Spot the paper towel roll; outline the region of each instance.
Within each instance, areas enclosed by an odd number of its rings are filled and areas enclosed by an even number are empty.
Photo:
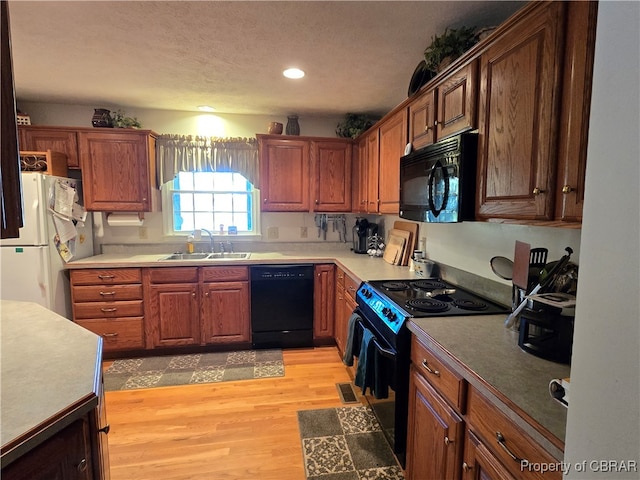
[[[139,213],[112,213],[107,216],[107,224],[110,226],[136,226],[138,227],[144,225],[144,218],[140,218]]]

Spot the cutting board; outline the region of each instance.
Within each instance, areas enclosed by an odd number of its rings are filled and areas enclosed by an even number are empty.
[[[383,256],[384,260],[393,265],[397,265],[401,262],[405,243],[405,239],[400,236],[390,234],[386,244]]]
[[[521,289],[527,290],[528,286],[529,267],[530,259],[530,244],[518,241],[516,241],[515,244],[514,261],[512,279],[512,283]]]
[[[408,261],[411,256],[413,252],[417,248],[418,240],[419,225],[418,223],[403,221],[395,221],[393,228],[410,232],[410,237],[409,242],[407,246],[405,246],[405,253],[403,257],[403,265],[408,265]],[[427,252],[422,252],[425,254]]]
[[[403,251],[401,257],[396,264],[404,266],[408,265],[409,256],[411,255],[411,241],[412,233],[408,231],[394,228],[389,231],[390,235],[398,236],[404,239],[404,246]]]

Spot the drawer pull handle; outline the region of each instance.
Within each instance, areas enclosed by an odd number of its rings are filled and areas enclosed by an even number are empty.
[[[110,430],[110,425],[108,424],[102,428],[97,431],[103,433],[108,434]]]
[[[497,443],[501,446],[510,457],[516,462],[521,463],[523,460],[512,453],[506,444],[506,440],[502,433],[500,432],[496,432]]]
[[[446,446],[450,445],[454,443],[454,441],[448,438],[450,437],[446,436],[445,435],[444,442]]]
[[[117,293],[114,291],[106,292],[100,291],[99,294],[104,297],[105,296],[113,296]]]
[[[105,313],[112,313],[117,311],[117,308],[113,307],[111,308],[101,308],[101,311]]]
[[[464,472],[468,472],[472,470],[474,468],[465,462],[464,461],[462,467]]]
[[[85,471],[87,467],[87,461],[84,457],[79,463],[77,466],[77,470],[81,472]]]
[[[114,337],[117,337],[118,335],[118,333],[117,332],[113,333],[105,333],[101,336],[110,338]]]
[[[98,278],[102,280],[107,279],[113,279],[116,277],[113,275],[98,275]]]
[[[440,372],[437,370],[432,369],[428,364],[427,360],[423,358],[422,362],[422,366],[430,373],[434,375],[439,377],[440,376]]]

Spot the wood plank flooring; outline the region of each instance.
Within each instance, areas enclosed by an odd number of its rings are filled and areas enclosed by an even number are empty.
[[[209,480],[301,480],[305,478],[296,411],[342,406],[335,383],[352,381],[335,347],[284,350],[285,377],[137,390],[106,392],[107,416],[111,429],[108,435],[112,480],[183,480],[192,479]]]

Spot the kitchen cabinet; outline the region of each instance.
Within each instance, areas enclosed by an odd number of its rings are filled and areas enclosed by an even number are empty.
[[[318,264],[314,266],[314,305],[313,334],[314,340],[330,339],[334,339],[335,292],[335,264]]]
[[[311,192],[313,203],[313,211],[322,212],[350,212],[352,200],[352,142],[337,139],[333,141],[328,140],[318,141],[311,141]]]
[[[352,207],[351,211],[354,213],[367,213],[367,175],[368,171],[367,158],[367,136],[361,136],[354,148],[355,156],[352,171]]]
[[[43,152],[49,150],[65,154],[67,158],[67,167],[70,169],[80,169],[80,159],[78,147],[78,129],[67,127],[41,126],[22,125],[18,127],[19,143],[21,151],[34,151]]]
[[[483,443],[471,432],[467,431],[465,436],[464,457],[462,468],[463,473],[462,480],[516,480],[516,477],[510,474],[491,453]]]
[[[514,19],[480,57],[480,79],[478,173],[476,217],[480,219],[540,222],[581,221],[590,95],[597,2],[536,2]]]
[[[382,122],[379,127],[379,141],[378,208],[378,212],[382,214],[391,214],[398,215],[399,211],[400,169],[400,158],[404,153],[407,142],[407,109],[401,109],[390,117]]]
[[[78,139],[81,164],[85,209],[92,211],[105,211],[148,212],[154,209],[155,169],[155,134],[147,130],[123,129],[92,129],[78,131]]]
[[[202,343],[211,344],[250,342],[251,338],[249,307],[250,303],[249,290],[249,274],[248,267],[242,266],[222,266],[218,267],[200,267],[200,279],[202,291],[201,302]]]
[[[196,345],[200,343],[200,307],[198,277],[198,267],[174,267],[170,268],[156,268],[144,269],[145,312],[148,319],[146,335],[148,348],[184,346],[189,345]]]
[[[351,178],[352,144],[351,140],[333,139],[324,139],[312,137],[289,137],[262,135],[257,135],[259,143],[261,206],[262,211],[283,212],[347,212],[351,210]]]
[[[144,316],[141,268],[116,268],[114,269],[95,269],[71,270],[70,276],[73,318],[76,323],[102,337],[103,341],[103,348],[105,352],[117,352],[131,350],[143,349],[145,345],[144,334]]]
[[[413,101],[409,105],[409,141],[414,149],[419,149],[446,137],[460,132],[475,128],[477,123],[477,61],[474,60],[454,71],[438,81],[436,85],[425,90]]]
[[[365,141],[366,145],[366,194],[367,202],[366,213],[379,213],[379,187],[380,165],[379,161],[380,157],[379,150],[379,129],[376,128],[366,133]]]

